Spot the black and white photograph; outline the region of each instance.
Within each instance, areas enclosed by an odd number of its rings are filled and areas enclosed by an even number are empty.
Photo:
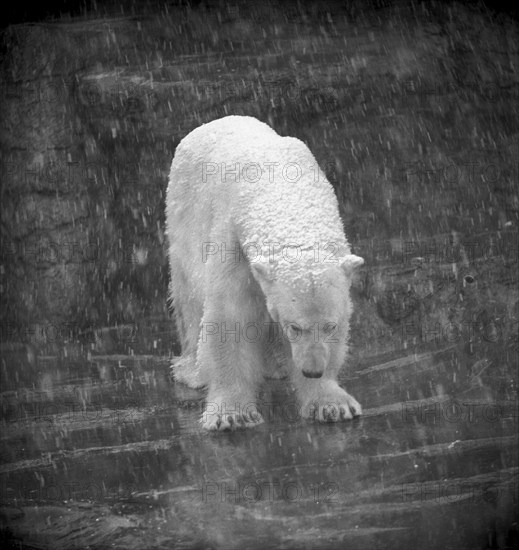
[[[36,4],[22,0],[2,6],[0,37],[0,548],[9,550],[511,550],[519,546],[519,7],[504,1],[480,0],[53,0]]]

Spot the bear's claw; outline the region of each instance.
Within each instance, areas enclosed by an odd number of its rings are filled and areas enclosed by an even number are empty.
[[[263,418],[259,412],[255,411],[252,411],[247,413],[229,413],[221,415],[222,414],[204,414],[201,421],[204,428],[210,431],[233,431],[237,429],[253,427],[264,422]]]
[[[362,409],[359,403],[351,396],[347,393],[347,400],[343,401],[328,402],[323,404],[314,401],[310,406],[306,417],[312,418],[321,422],[335,422],[349,420],[359,416],[362,414]]]

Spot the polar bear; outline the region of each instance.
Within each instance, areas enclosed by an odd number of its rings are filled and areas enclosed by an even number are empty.
[[[363,264],[363,259],[352,254],[345,236],[334,191],[306,145],[296,138],[280,136],[266,124],[247,116],[228,116],[197,127],[179,143],[172,163],[166,200],[166,227],[170,273],[169,293],[183,353],[172,366],[176,380],[194,387],[207,386],[208,392],[205,411],[201,421],[207,430],[227,430],[258,425],[264,421],[256,394],[264,377],[289,377],[298,400],[302,417],[328,421],[346,420],[361,414],[361,405],[338,384],[337,377],[347,355],[349,323],[352,308],[349,293],[353,269]]]

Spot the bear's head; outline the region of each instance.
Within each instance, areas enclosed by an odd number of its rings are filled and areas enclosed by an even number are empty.
[[[347,338],[351,308],[349,293],[353,271],[364,263],[363,259],[352,254],[347,254],[340,264],[315,273],[312,269],[303,269],[299,266],[294,268],[292,273],[286,273],[281,277],[277,276],[275,268],[261,263],[251,263],[251,270],[265,297],[267,309],[271,318],[290,345],[292,359],[296,367],[307,378],[320,378],[328,365],[334,346],[344,346]]]

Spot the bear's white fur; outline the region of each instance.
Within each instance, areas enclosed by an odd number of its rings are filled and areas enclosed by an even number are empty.
[[[182,348],[182,357],[172,365],[176,379],[193,387],[207,386],[208,393],[203,425],[211,431],[253,426],[264,421],[257,400],[257,390],[264,377],[282,377],[288,374],[297,393],[302,416],[331,421],[351,418],[361,413],[360,404],[337,384],[337,376],[346,359],[351,304],[349,293],[352,270],[363,263],[363,259],[351,254],[340,219],[336,196],[307,146],[296,138],[280,136],[267,125],[251,117],[229,116],[200,126],[184,138],[178,146],[172,163],[167,194],[166,219],[171,277],[169,290]]]

